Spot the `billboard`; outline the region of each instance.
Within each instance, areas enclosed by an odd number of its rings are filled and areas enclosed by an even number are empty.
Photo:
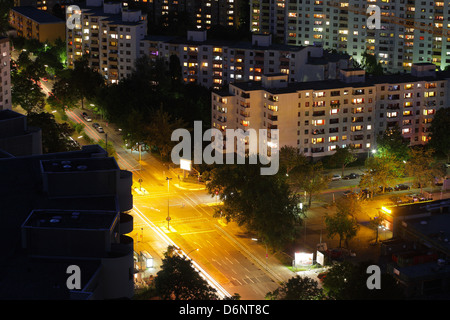
[[[313,264],[313,253],[297,252],[295,254],[295,266],[308,266]]]

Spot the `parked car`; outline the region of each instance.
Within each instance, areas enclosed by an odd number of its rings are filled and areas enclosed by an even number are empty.
[[[332,176],[331,180],[333,181],[340,180],[342,178],[341,175],[336,174]]]
[[[409,188],[411,187],[405,184],[399,184],[395,186],[394,189],[396,191],[407,190],[411,189]]]
[[[104,131],[102,127],[100,126],[99,126],[95,129],[100,133],[104,133]]]
[[[91,122],[92,120],[92,119],[85,111],[84,113],[83,111],[82,116],[86,121]]]
[[[450,167],[450,162],[448,162],[444,165],[448,168]]]
[[[350,173],[350,174],[343,177],[343,179],[347,180],[351,179],[355,179],[359,177],[359,175],[355,173]]]
[[[101,126],[97,123],[93,123],[92,126],[96,129]]]
[[[388,186],[384,188],[384,191],[387,192],[391,192],[395,189],[392,187]],[[383,186],[379,186],[379,192],[383,192]]]

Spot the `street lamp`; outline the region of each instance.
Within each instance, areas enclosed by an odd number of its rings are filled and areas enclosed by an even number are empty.
[[[168,195],[167,204],[168,210],[168,214],[166,219],[168,224],[168,231],[170,231],[170,225],[169,225],[171,218],[170,219],[169,208],[169,194],[170,196],[169,190],[170,192],[169,188],[170,184],[169,183],[172,178],[166,177],[168,189]]]

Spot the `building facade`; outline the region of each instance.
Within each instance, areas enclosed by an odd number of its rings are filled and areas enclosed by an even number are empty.
[[[4,247],[0,256],[0,270],[3,276],[0,297],[4,299],[79,300],[130,299],[134,296],[134,258],[133,239],[126,235],[133,231],[133,218],[129,213],[133,206],[132,189],[132,173],[120,169],[114,158],[108,156],[105,150],[96,145],[82,147],[83,150],[51,154],[14,157],[4,157],[0,159],[0,214],[3,222],[0,236]],[[81,276],[78,287],[69,286],[69,278],[74,272],[72,267],[77,267]]]
[[[301,45],[316,44],[350,54],[356,61],[361,61],[364,51],[374,54],[385,70],[390,72],[409,71],[413,63],[432,63],[443,69],[450,64],[450,32],[449,16],[450,2],[436,1],[420,1],[402,0],[395,2],[380,0],[348,0],[344,1],[300,0],[279,0],[275,1],[251,0],[251,8],[250,21],[252,31],[257,32],[269,33],[288,44]],[[380,7],[381,29],[368,29],[366,10],[371,4]]]
[[[429,140],[429,129],[433,116],[437,109],[450,106],[448,91],[450,74],[435,71],[436,66],[429,64],[413,65],[412,72],[406,75],[392,76],[366,77],[364,71],[359,69],[341,70],[341,78],[336,80],[289,83],[287,74],[264,75],[261,83],[247,82],[230,84],[228,92],[212,92],[212,126],[225,133],[225,129],[279,129],[278,147],[288,146],[297,147],[306,157],[319,158],[333,154],[338,146],[343,147],[351,145],[362,155],[367,154],[376,147],[376,137],[387,129],[397,126],[401,129],[404,138],[409,141],[410,145],[423,144]]]
[[[85,6],[81,6],[80,20],[80,24],[76,25],[74,29],[67,28],[67,36],[66,34],[68,63],[69,67],[73,67],[75,60],[83,55],[88,56],[89,61],[89,65],[92,69],[97,71],[110,83],[115,83],[131,74],[136,60],[139,53],[139,43],[143,39],[147,32],[147,23],[146,16],[139,10],[129,10],[120,3],[105,3],[101,0],[88,0]]]
[[[10,62],[10,45],[8,37],[0,37],[0,111],[5,110],[11,110],[12,105],[11,98],[11,85]]]
[[[143,5],[147,12],[151,21],[164,26],[166,18],[172,15],[174,20],[179,19],[187,19],[196,29],[208,29],[214,25],[218,25],[236,28],[240,26],[241,8],[245,4],[243,0],[199,0],[201,1],[187,0],[136,0],[128,2]]]
[[[207,40],[207,30],[201,31],[188,31],[187,37],[171,37],[147,36],[141,43],[140,54],[169,61],[171,55],[177,56],[180,61],[184,82],[195,83],[211,88],[219,89],[226,84],[245,81],[261,81],[263,73],[283,73],[288,75],[289,82],[335,79],[339,74],[339,70],[348,68],[352,63],[348,55],[342,54],[334,54],[324,51],[321,47],[307,46],[296,46],[273,44],[270,35],[254,34],[251,42],[239,42],[211,40]]]
[[[17,7],[13,7],[10,12],[9,23],[17,31],[17,35],[30,39],[35,39],[43,43],[48,42],[52,43],[57,39],[65,40],[66,26],[65,21],[56,17],[45,11],[37,9],[36,7],[30,6],[21,6]]]

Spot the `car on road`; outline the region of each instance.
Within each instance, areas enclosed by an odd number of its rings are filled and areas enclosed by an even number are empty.
[[[396,191],[409,190],[410,188],[411,187],[405,184],[399,184],[395,186],[394,189]]]
[[[446,162],[448,163],[445,163],[445,165],[448,169],[450,166],[450,162]]]
[[[102,127],[100,126],[99,126],[95,129],[100,133],[104,133],[104,131]]]
[[[343,177],[344,181],[345,180],[355,179],[359,177],[359,175],[355,173],[350,173],[350,174]]]
[[[96,129],[101,126],[97,123],[93,123],[92,126]]]
[[[336,174],[332,176],[331,180],[334,181],[340,180],[342,178],[341,175]]]
[[[85,111],[84,113],[83,111],[82,116],[86,121],[91,122],[92,120],[92,119]]]

